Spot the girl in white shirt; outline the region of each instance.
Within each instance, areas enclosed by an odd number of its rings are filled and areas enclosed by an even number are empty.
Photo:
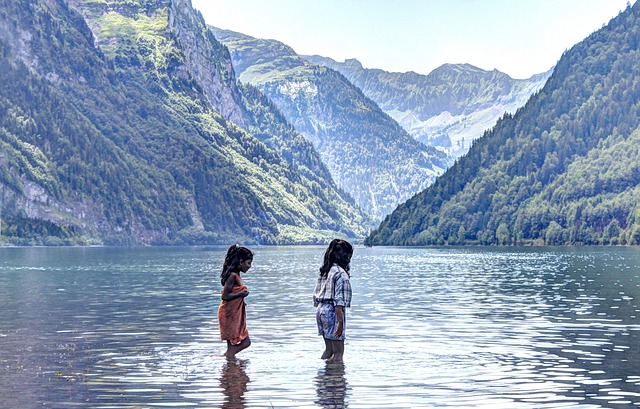
[[[338,362],[343,361],[344,343],[346,332],[346,312],[345,308],[350,307],[352,295],[349,272],[350,268],[350,262],[353,252],[353,246],[345,240],[333,239],[324,253],[324,259],[314,291],[313,298],[314,306],[316,306],[316,318],[318,329],[318,334],[323,336],[325,344],[325,351],[320,358]]]

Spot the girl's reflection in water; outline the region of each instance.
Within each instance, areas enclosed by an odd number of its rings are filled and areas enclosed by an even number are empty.
[[[244,394],[247,389],[247,385],[250,380],[245,371],[248,360],[235,359],[229,360],[223,365],[220,378],[220,385],[225,397],[222,407],[224,409],[242,409],[246,408]]]
[[[325,409],[342,409],[348,407],[347,396],[347,392],[349,388],[345,376],[345,367],[343,362],[332,362],[326,361],[324,368],[319,368],[317,377],[315,378],[317,397],[316,404]]]

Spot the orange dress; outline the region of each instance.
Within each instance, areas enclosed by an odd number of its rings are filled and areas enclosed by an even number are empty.
[[[218,310],[218,318],[219,322],[221,339],[230,341],[232,345],[237,345],[249,336],[246,324],[246,305],[243,297],[239,297],[229,301],[222,300]],[[243,291],[249,291],[246,285],[240,285],[232,288],[231,294]]]

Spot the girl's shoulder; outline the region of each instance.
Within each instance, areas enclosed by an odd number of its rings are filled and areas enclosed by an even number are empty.
[[[337,264],[333,264],[330,269],[329,272],[329,274],[336,274],[340,272],[345,271]]]
[[[349,279],[349,273],[344,269],[335,263],[331,268],[329,272],[329,275],[335,276],[337,278],[343,276],[344,276]]]
[[[231,282],[233,286],[242,285],[242,280],[238,272],[231,272],[226,280]]]

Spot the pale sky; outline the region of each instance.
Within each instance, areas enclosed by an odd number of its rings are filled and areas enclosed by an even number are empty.
[[[378,68],[393,72],[413,71],[425,75],[444,63],[468,63],[486,70],[497,69],[519,79],[544,72],[556,64],[562,53],[607,23],[627,6],[628,0],[192,0],[193,6],[202,12],[207,24],[261,38],[278,40],[292,47],[298,54],[311,55],[315,54],[341,61],[355,57],[367,68]]]

